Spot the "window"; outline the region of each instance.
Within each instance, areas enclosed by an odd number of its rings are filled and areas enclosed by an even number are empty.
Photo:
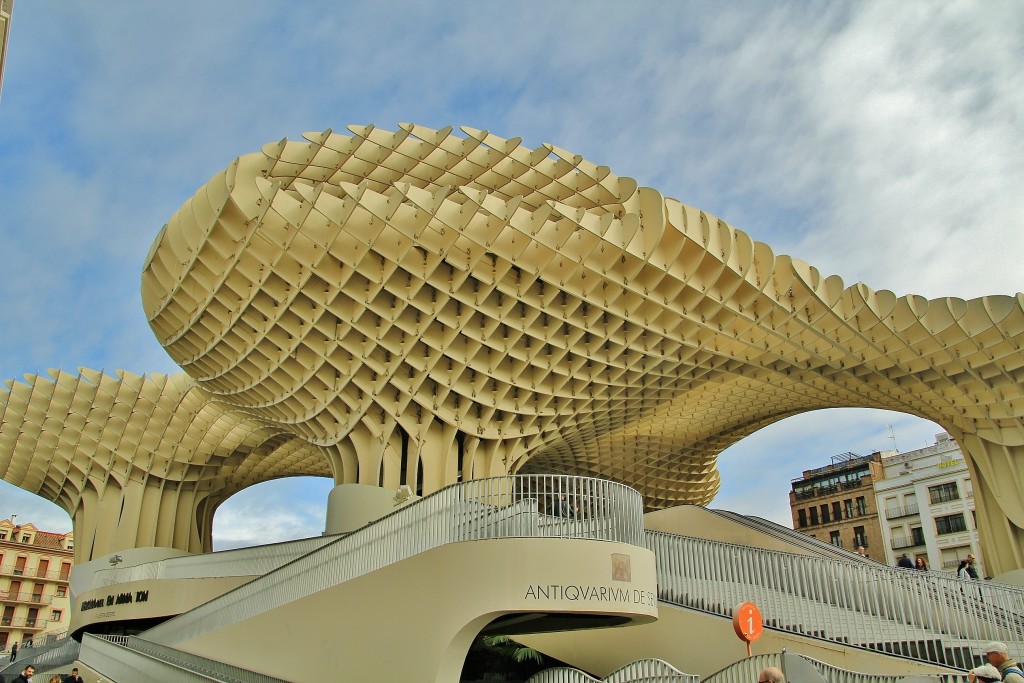
[[[862,516],[867,514],[866,504],[866,500],[864,496],[858,496],[856,500],[857,515]]]
[[[5,531],[0,531],[0,540],[6,540],[7,538],[7,532]]]
[[[928,488],[931,503],[936,504],[960,499],[958,487],[956,482],[949,482]]]
[[[965,519],[962,513],[944,516],[935,518],[936,530],[936,534],[941,535],[962,532],[967,530]]]
[[[56,597],[66,597],[67,593],[67,586],[57,586],[55,593]]]
[[[842,543],[840,537],[840,532],[838,530],[830,532],[830,540],[831,544],[836,545],[834,546],[842,547]]]
[[[820,506],[821,512],[821,519],[823,524],[827,524],[831,521],[830,518],[829,507],[826,503]]]
[[[865,532],[865,527],[861,526],[854,526],[854,542],[855,546],[862,546],[866,548],[868,547],[868,544]]]
[[[801,529],[807,526],[807,517],[805,509],[798,509],[798,524]]]
[[[832,503],[832,515],[834,520],[838,522],[842,519],[842,513],[841,504],[838,500]]]
[[[843,501],[844,505],[845,518],[849,519],[853,517],[853,503],[852,499],[847,499]]]
[[[30,535],[23,535],[21,538],[21,542],[24,543],[29,543],[30,539]]]
[[[925,541],[922,527],[911,527],[911,538],[915,546],[916,545],[925,545]]]
[[[810,521],[811,525],[818,525],[818,511],[817,507],[812,507],[809,509],[810,513]]]
[[[50,621],[55,622],[60,622],[62,617],[62,610],[52,610],[51,617]]]

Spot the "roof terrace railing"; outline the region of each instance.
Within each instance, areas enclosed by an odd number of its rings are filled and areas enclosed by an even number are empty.
[[[172,645],[267,611],[437,547],[456,542],[520,537],[537,538],[552,537],[615,541],[643,546],[643,505],[640,493],[624,485],[602,479],[544,475],[520,475],[475,480],[454,484],[410,504],[303,557],[146,632],[146,639]]]
[[[748,600],[757,603],[769,628],[829,640],[854,647],[885,652],[945,666],[968,668],[981,662],[974,650],[981,642],[992,640],[1024,644],[1024,591],[1022,587],[988,581],[961,580],[944,573],[892,568],[872,562],[853,562],[781,552],[656,532],[646,531],[647,547],[656,553],[660,600],[730,618],[735,606]]]

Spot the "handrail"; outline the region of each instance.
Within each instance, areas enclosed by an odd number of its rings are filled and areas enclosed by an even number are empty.
[[[149,642],[135,636],[129,636],[117,641],[85,633],[79,658],[85,664],[104,676],[119,681],[142,680],[172,680],[178,683],[205,683],[209,682],[230,683],[287,683],[280,679]]]
[[[474,480],[451,485],[406,506],[268,574],[147,631],[147,639],[164,644],[175,644],[293,601],[437,547],[455,542],[522,537],[536,538],[549,537],[616,541],[638,546],[643,546],[642,498],[637,491],[617,482],[591,478],[547,475],[519,475]]]
[[[763,668],[774,667],[782,669],[787,680],[803,680],[794,670],[799,663],[794,658],[812,666],[828,683],[903,683],[909,678],[904,674],[893,675],[864,673],[843,669],[812,658],[805,655],[783,651],[779,653],[764,653],[739,660],[704,678],[702,683],[749,683],[758,679],[758,674]],[[919,674],[912,677],[914,681],[933,681],[937,683],[967,683],[967,672],[946,671],[933,674]]]
[[[850,562],[647,531],[647,546],[657,556],[659,600],[731,618],[734,606],[748,600],[758,604],[769,628],[943,665],[968,668],[979,660],[971,649],[986,640],[1024,644],[1024,588],[1007,584],[956,579],[944,573],[897,569],[871,562]]]
[[[525,683],[699,683],[701,679],[697,675],[683,673],[665,661],[658,659],[646,659],[633,662],[614,671],[602,679],[595,678],[578,669],[570,667],[557,667],[540,671],[529,678]]]
[[[236,576],[260,576],[270,572],[285,564],[337,540],[338,536],[321,536],[310,538],[195,555],[178,556],[130,566],[120,566],[100,569],[93,572],[84,586],[76,586],[80,592],[116,584],[145,580],[206,578]]]
[[[30,648],[20,648],[18,657],[15,662],[0,665],[0,674],[4,679],[9,680],[26,666],[31,664],[38,670],[51,669],[71,663],[77,659],[79,651],[79,643],[69,637],[64,637]]]

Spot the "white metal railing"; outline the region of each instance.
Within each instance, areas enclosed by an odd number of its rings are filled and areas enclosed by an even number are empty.
[[[132,566],[106,568],[94,571],[81,586],[75,586],[79,592],[122,583],[145,580],[207,578],[237,576],[260,576],[337,540],[336,536],[322,536],[279,543],[208,553],[167,558]]]
[[[79,652],[79,643],[70,637],[66,637],[62,637],[48,640],[42,644],[29,648],[22,648],[19,652],[19,657],[12,663],[8,662],[6,656],[0,664],[0,678],[9,680],[22,671],[25,666],[31,664],[38,670],[53,669],[70,663],[76,660]]]
[[[645,659],[628,664],[613,672],[603,679],[597,679],[577,669],[569,667],[558,667],[541,671],[527,679],[527,683],[699,683],[700,679],[697,675],[684,673],[660,659]]]
[[[786,679],[809,682],[807,677],[798,676],[801,663],[812,666],[827,683],[905,683],[909,680],[920,682],[930,681],[936,683],[967,683],[967,673],[952,671],[937,674],[908,676],[903,674],[891,675],[862,673],[839,668],[804,655],[784,652],[761,654],[742,659],[704,678],[702,683],[750,683],[757,680],[760,671],[768,667],[774,667],[782,669]]]
[[[647,531],[646,546],[656,553],[660,600],[731,618],[734,606],[748,600],[757,603],[769,628],[959,668],[969,668],[979,660],[971,648],[990,640],[1024,644],[1024,588],[995,582],[957,579],[945,573],[897,569],[871,562],[848,562]]]
[[[445,544],[467,541],[521,537],[556,537],[614,541],[643,546],[643,505],[640,493],[624,485],[601,479],[544,475],[520,475],[476,480],[450,485],[285,566],[147,631],[147,640],[172,645],[256,615]]]
[[[286,683],[280,679],[251,671],[152,643],[133,636],[125,636],[123,641],[84,634],[79,659],[85,664],[105,677],[118,681],[173,681],[177,683]]]

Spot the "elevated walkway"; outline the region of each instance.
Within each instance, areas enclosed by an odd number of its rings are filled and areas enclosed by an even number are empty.
[[[488,627],[508,632],[595,628],[653,621],[657,616],[656,578],[653,553],[643,547],[642,502],[635,490],[610,482],[583,478],[530,476],[477,480],[451,486],[302,556],[139,635],[158,646],[291,681],[320,681],[325,671],[340,671],[349,680],[414,681],[457,680],[471,641]],[[150,666],[142,655],[118,652],[141,672]],[[82,659],[99,672],[104,667],[83,650]],[[400,642],[402,657],[393,656]]]
[[[690,508],[646,515],[648,526],[694,531],[703,538],[647,529],[644,542],[657,556],[659,583],[659,622],[620,633],[612,644],[597,633],[528,636],[523,642],[591,672],[606,673],[628,661],[659,657],[685,671],[708,675],[745,655],[745,648],[732,631],[733,607],[745,601],[757,603],[765,619],[766,634],[754,647],[777,651],[785,648],[852,670],[873,673],[922,670],[931,673],[970,668],[982,662],[976,648],[990,640],[1006,641],[1013,651],[1024,651],[1024,588],[995,582],[962,581],[944,573],[894,569],[840,550],[839,557],[814,543],[802,543],[798,533],[763,521],[748,522],[740,516]],[[744,542],[724,542],[707,538],[715,535]]]

